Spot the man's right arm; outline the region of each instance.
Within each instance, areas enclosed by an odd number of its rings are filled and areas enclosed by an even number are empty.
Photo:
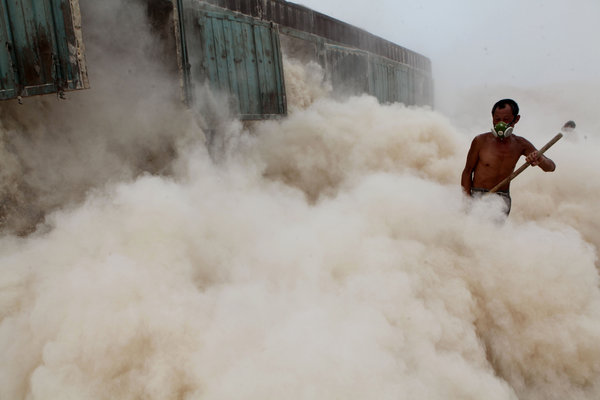
[[[461,180],[461,185],[465,194],[471,196],[472,179],[472,175],[475,168],[477,164],[479,156],[479,144],[478,137],[475,137],[472,142],[467,157],[465,167],[462,173]]]

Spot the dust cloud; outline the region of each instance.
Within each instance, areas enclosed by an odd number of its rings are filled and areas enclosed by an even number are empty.
[[[152,61],[153,35],[147,31],[144,8],[133,3],[81,1],[92,89],[69,95],[69,100],[27,99],[25,106],[2,105],[2,194],[12,201],[12,214],[31,207],[39,225],[25,232],[6,222],[0,244],[0,399],[92,398],[97,399],[335,399],[594,399],[600,396],[600,299],[597,252],[600,245],[599,169],[594,167],[599,143],[579,120],[578,140],[562,140],[548,154],[559,166],[554,174],[529,169],[513,183],[513,212],[505,224],[497,224],[501,203],[469,204],[460,191],[459,177],[473,132],[462,132],[461,123],[431,110],[395,104],[381,105],[368,95],[340,101],[329,100],[317,66],[300,67],[296,60],[287,60],[286,84],[291,104],[288,118],[246,126],[238,121],[222,122],[228,139],[217,149],[219,162],[208,152],[198,114],[181,106],[169,70]],[[141,39],[144,46],[118,45],[101,32]],[[540,148],[546,138],[531,125],[532,139]],[[548,108],[526,97],[524,111]],[[487,130],[488,120],[476,129]]]

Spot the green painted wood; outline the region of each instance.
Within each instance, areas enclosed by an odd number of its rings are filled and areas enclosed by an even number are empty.
[[[263,93],[267,93],[269,89],[267,84],[269,75],[266,63],[266,61],[263,56],[264,52],[263,42],[260,34],[261,28],[257,26],[253,26],[253,45],[255,54],[257,61],[257,65],[256,69],[258,78],[257,83],[258,91],[259,95]],[[264,100],[259,97],[259,102],[262,104]]]
[[[216,84],[217,89],[227,92],[231,92],[230,84],[229,69],[227,63],[227,46],[224,35],[222,22],[217,18],[204,18],[205,23],[210,24],[212,27],[216,58],[215,60],[218,78],[216,82],[211,82],[213,85]]]
[[[242,35],[244,23],[235,23],[235,21],[228,21],[230,41],[229,43],[231,47],[232,51],[228,52],[231,54],[231,65],[232,65],[235,78],[235,89],[238,111],[251,109],[251,103],[249,95],[249,87],[251,84],[247,79],[247,75],[245,67],[245,61],[249,54],[246,51],[245,44]]]
[[[229,93],[232,95],[230,104],[238,113],[241,112],[239,105],[239,88],[240,82],[237,75],[235,67],[233,54],[234,52],[232,36],[232,27],[230,22],[226,19],[221,19],[221,31],[224,39],[221,50],[224,55],[225,65],[227,69],[228,83]]]
[[[9,29],[9,23],[6,0],[2,0],[0,3],[0,8],[2,23],[0,27],[0,37],[2,49],[0,49],[0,99],[7,99],[16,97],[16,80],[13,67],[13,50],[10,44],[13,40],[12,35]]]
[[[188,44],[187,35],[184,27],[188,24],[192,24],[195,22],[195,18],[190,18],[190,13],[184,13],[185,8],[189,6],[189,2],[186,0],[173,0],[176,5],[175,24],[174,23],[178,66],[180,70],[182,97],[183,101],[188,105],[194,103],[194,93],[192,92],[191,77],[191,64],[189,56],[188,46],[196,45],[200,45],[191,41]],[[201,68],[205,67],[202,63]],[[204,29],[202,27],[198,29]]]
[[[75,33],[72,20],[70,15],[66,15],[63,11],[64,3],[57,1],[51,1],[51,12],[54,23],[54,44],[58,57],[55,57],[55,69],[54,78],[58,81],[60,86],[64,88],[75,88],[79,85],[78,78],[78,65],[71,61],[71,54],[69,46],[75,36]]]
[[[273,67],[272,58],[273,51],[272,44],[270,40],[270,32],[259,27],[255,33],[255,40],[260,41],[262,51],[256,55],[263,60],[263,71],[264,75],[262,79],[264,90],[261,94],[261,101],[264,106],[269,109],[273,108],[273,96],[276,92],[276,80],[277,78]]]
[[[0,39],[4,45],[0,47],[0,70],[1,76],[0,99],[8,99],[20,96],[27,96],[81,89],[88,87],[84,58],[79,52],[82,46],[76,32],[79,28],[74,19],[79,13],[78,0],[0,0],[0,10],[2,14],[0,21]]]
[[[202,35],[205,39],[203,43],[204,45],[204,55],[205,59],[201,61],[201,66],[200,71],[206,73],[207,77],[210,82],[219,82],[219,73],[217,61],[217,57],[214,34],[213,25],[211,21],[208,21],[208,23],[200,25],[202,31]],[[191,86],[191,81],[189,83]]]
[[[26,92],[28,87],[34,88],[54,83],[51,78],[52,68],[52,42],[51,33],[47,25],[53,21],[48,21],[44,11],[44,4],[29,0],[9,1],[10,28],[13,34],[14,46],[16,58],[15,62],[22,87]]]
[[[256,53],[249,50],[255,48],[254,41],[254,31],[251,24],[243,24],[243,38],[244,43],[242,44],[246,50],[247,49],[248,53],[244,63],[246,73],[246,77],[251,87],[258,87],[260,92],[260,82],[258,78],[258,70]],[[249,102],[249,114],[254,115],[260,114],[261,110],[260,99],[257,99],[251,96],[250,92],[248,92]]]
[[[282,54],[280,45],[279,36],[277,33],[273,32],[273,28],[271,28],[271,34],[270,36],[272,48],[272,65],[275,75],[275,81],[273,81],[273,85],[272,106],[273,110],[281,110],[281,113],[285,113],[286,105],[285,85],[284,84],[285,80],[283,70]]]
[[[184,89],[186,93],[194,92],[193,87],[207,81],[211,87],[228,95],[232,109],[243,119],[258,119],[269,118],[286,113],[285,91],[282,60],[277,27],[264,21],[246,16],[220,11],[201,3],[182,2],[184,8],[181,40],[187,40],[181,47],[186,49],[191,65],[190,72],[184,71],[184,83],[189,80],[189,84]],[[195,19],[192,24],[186,14],[193,14]]]

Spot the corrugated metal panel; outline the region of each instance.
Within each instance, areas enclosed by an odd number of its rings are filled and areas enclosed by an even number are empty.
[[[376,97],[380,102],[385,103],[401,102],[407,105],[427,105],[431,99],[430,86],[427,86],[428,76],[421,71],[405,64],[372,54],[368,52],[336,45],[325,44],[327,63],[326,67],[328,76],[335,91],[343,95],[367,93]]]
[[[0,36],[3,45],[0,49],[0,72],[1,76],[0,99],[8,99],[20,96],[26,96],[80,89],[89,87],[83,51],[78,0],[1,0],[0,5],[1,16],[0,21]]]
[[[406,65],[388,60],[382,57],[374,56],[370,56],[369,61],[370,68],[369,77],[369,93],[375,96],[383,103],[400,102],[409,105],[416,104],[413,81],[415,70]]]
[[[326,44],[326,70],[336,94],[344,96],[351,95],[357,95],[369,92],[369,82],[368,77],[369,73],[369,57],[368,52],[358,50],[345,47]]]
[[[190,67],[183,72],[189,76],[183,80],[188,85],[187,92],[191,94],[193,85],[207,80],[212,87],[231,95],[233,105],[242,119],[261,119],[286,113],[286,104],[281,55],[277,25],[238,14],[216,11],[211,8],[200,5],[199,7],[185,7],[184,12],[184,34],[182,38],[184,42]]]

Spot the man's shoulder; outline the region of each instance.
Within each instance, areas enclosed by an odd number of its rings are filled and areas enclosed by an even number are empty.
[[[517,145],[516,147],[518,148],[522,155],[525,155],[532,151],[536,150],[536,148],[529,140],[524,137],[515,135],[515,137]]]
[[[515,135],[513,134],[514,141],[522,145],[529,145],[531,144],[529,140],[524,137],[517,135]]]
[[[475,136],[473,140],[474,143],[482,143],[489,140],[494,138],[493,134],[490,132],[484,132],[486,133],[482,133]]]
[[[476,135],[475,138],[477,140],[481,140],[489,138],[493,138],[494,137],[492,133],[489,131]]]

